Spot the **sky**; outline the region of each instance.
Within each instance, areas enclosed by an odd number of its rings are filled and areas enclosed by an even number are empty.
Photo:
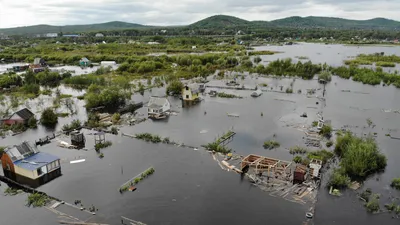
[[[213,15],[221,14],[234,16],[248,20],[271,20],[294,16],[319,16],[336,17],[352,19],[368,19],[382,17],[400,21],[400,0],[0,0],[0,28],[4,28],[42,24],[57,25],[89,24],[113,21],[120,21],[150,25],[186,25]]]

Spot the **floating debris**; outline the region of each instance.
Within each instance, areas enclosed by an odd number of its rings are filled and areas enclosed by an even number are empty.
[[[227,113],[228,117],[239,117],[239,114],[229,113]]]
[[[79,159],[81,160],[76,160],[70,161],[70,164],[74,164],[83,162],[87,159]]]

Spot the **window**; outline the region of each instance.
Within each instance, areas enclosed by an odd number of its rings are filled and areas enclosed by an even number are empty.
[[[38,170],[37,168],[37,174],[39,177],[42,173],[42,171],[40,167]]]
[[[189,95],[186,95],[186,99],[189,99]]]
[[[189,87],[187,86],[185,87],[188,92],[189,88]]]

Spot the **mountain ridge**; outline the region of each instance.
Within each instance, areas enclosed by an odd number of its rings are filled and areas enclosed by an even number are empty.
[[[305,17],[295,16],[269,21],[264,21],[260,20],[250,21],[237,17],[226,15],[214,15],[188,25],[175,26],[192,29],[205,29],[256,28],[278,27],[301,28],[316,28],[339,29],[365,29],[380,30],[384,29],[389,30],[391,29],[400,30],[400,22],[391,19],[383,18],[373,18],[366,20],[356,20],[333,17],[325,17],[309,16]],[[8,35],[26,35],[50,33],[60,33],[58,32],[69,33],[96,32],[115,30],[138,29],[168,27],[174,27],[172,26],[157,26],[145,25],[120,21],[112,21],[108,22],[92,24],[55,26],[44,24],[11,28],[6,28],[0,29],[0,34],[2,33]]]

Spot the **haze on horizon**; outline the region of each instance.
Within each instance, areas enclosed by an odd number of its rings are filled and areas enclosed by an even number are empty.
[[[263,20],[268,21],[293,16],[313,16],[336,17],[361,20],[381,17],[400,21],[400,14],[398,10],[400,6],[400,0],[279,0],[154,0],[150,1],[138,0],[65,0],[61,1],[47,0],[36,1],[28,0],[0,0],[0,28],[45,24],[54,25],[67,25],[101,23],[112,21],[120,21],[150,25],[187,25],[210,16],[220,14],[235,16],[247,20]]]

